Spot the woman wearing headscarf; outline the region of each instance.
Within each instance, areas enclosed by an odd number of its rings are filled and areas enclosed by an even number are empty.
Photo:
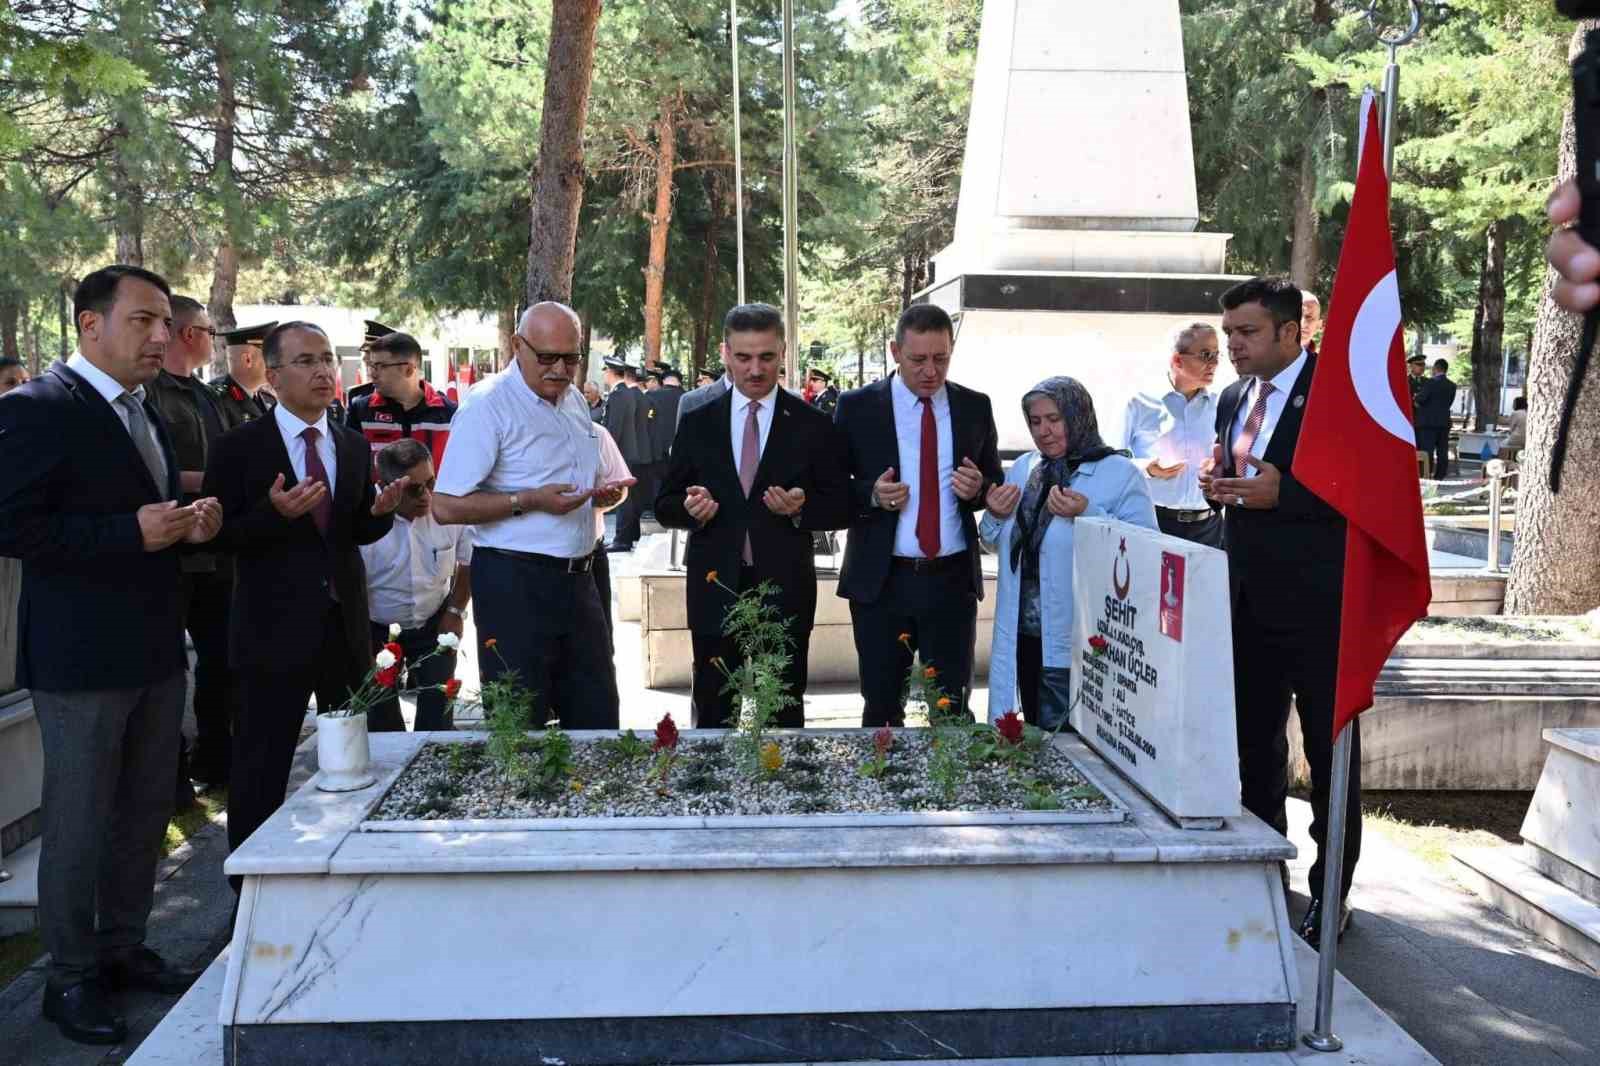
[[[998,588],[990,668],[989,717],[993,721],[1020,705],[1026,722],[1048,729],[1057,728],[1071,706],[1070,678],[1074,613],[1072,580],[1074,520],[1079,516],[1110,517],[1155,531],[1158,525],[1146,481],[1126,452],[1112,449],[1101,439],[1091,396],[1075,378],[1059,376],[1046,379],[1022,396],[1022,408],[1037,450],[1017,458],[1003,484],[990,489],[979,536],[998,556]]]

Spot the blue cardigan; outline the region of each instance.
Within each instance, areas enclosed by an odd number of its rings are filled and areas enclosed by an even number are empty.
[[[1022,573],[1011,570],[1009,544],[1016,525],[1016,510],[1004,521],[986,514],[979,528],[982,541],[999,555],[997,598],[990,666],[989,715],[992,721],[1019,707],[1017,695],[1017,643]],[[1042,656],[1045,667],[1066,668],[1072,666],[1074,521],[1050,516],[1040,551],[1040,592]],[[1109,517],[1154,531],[1158,525],[1144,474],[1126,457],[1113,455],[1080,465],[1067,486],[1089,498],[1087,517]],[[1040,455],[1036,450],[1018,458],[1006,476],[1006,483],[1023,487]]]

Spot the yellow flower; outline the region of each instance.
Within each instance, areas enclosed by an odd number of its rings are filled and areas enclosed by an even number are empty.
[[[948,709],[951,705],[951,701],[949,697],[940,697],[936,702],[936,706],[940,709]]]
[[[712,569],[707,572],[705,581],[708,583],[715,583],[718,579],[718,570]]]
[[[570,786],[572,791],[576,793],[582,792],[585,786],[583,782],[576,778],[572,778]]]
[[[936,668],[932,666],[928,666],[923,670],[924,677],[931,680],[937,676],[937,672]]]
[[[768,741],[760,748],[760,764],[763,769],[769,772],[774,772],[782,766],[783,758],[777,742]]]

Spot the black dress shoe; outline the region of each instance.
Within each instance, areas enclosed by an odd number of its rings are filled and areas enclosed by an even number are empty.
[[[1297,930],[1299,936],[1315,949],[1319,949],[1322,919],[1322,900],[1313,899]],[[1351,922],[1352,911],[1347,902],[1341,901],[1337,927],[1337,940],[1341,941]]]
[[[140,987],[163,993],[173,994],[185,992],[200,975],[200,971],[183,969],[172,966],[149,948],[141,946],[102,961],[101,970],[104,979],[111,988]]]
[[[73,984],[58,986],[47,983],[43,1001],[43,1016],[56,1024],[65,1037],[81,1044],[112,1045],[122,1043],[127,1037],[126,1022],[115,1011],[98,984],[92,979]]]

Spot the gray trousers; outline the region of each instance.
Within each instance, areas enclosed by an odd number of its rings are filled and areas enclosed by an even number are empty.
[[[155,869],[173,806],[179,739],[186,689],[185,674],[179,670],[161,682],[141,688],[33,693],[44,756],[39,904],[42,940],[51,957],[49,976],[55,983],[74,983],[96,973],[102,955],[142,945],[153,900]]]

